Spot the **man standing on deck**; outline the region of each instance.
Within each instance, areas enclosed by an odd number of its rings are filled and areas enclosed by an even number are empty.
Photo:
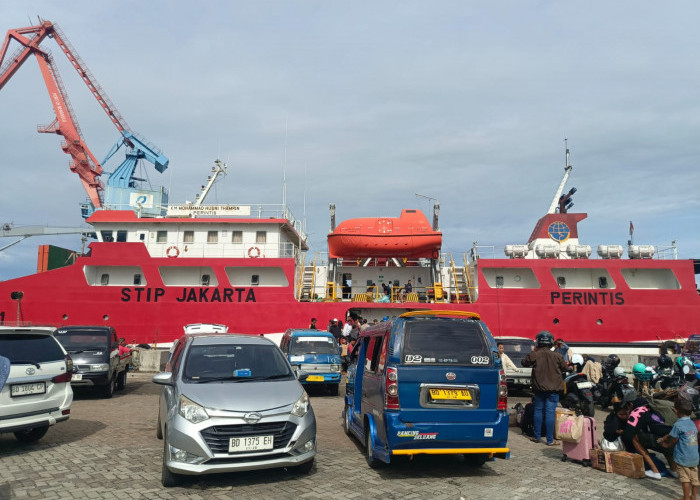
[[[549,447],[560,443],[553,438],[555,423],[555,410],[559,400],[559,393],[563,388],[563,373],[567,371],[567,366],[562,357],[559,353],[551,350],[555,340],[549,331],[540,331],[536,337],[536,348],[526,355],[521,362],[523,367],[532,367],[531,383],[534,394],[534,436],[531,440],[540,444],[542,424],[544,418],[546,431],[546,443]]]

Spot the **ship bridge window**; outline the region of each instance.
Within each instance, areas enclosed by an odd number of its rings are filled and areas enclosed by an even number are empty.
[[[125,230],[118,230],[117,233],[117,242],[126,242],[127,240],[127,231]]]
[[[631,289],[675,290],[682,288],[675,275],[671,269],[653,269],[627,268],[621,270],[623,277]]]
[[[101,231],[101,233],[102,241],[107,242],[114,242],[113,231]]]
[[[166,243],[167,241],[167,231],[162,231],[158,230],[157,233],[156,242],[159,243]]]
[[[266,237],[268,232],[264,231],[257,231],[256,234],[256,244],[265,244],[267,239]]]
[[[210,266],[159,266],[159,272],[165,286],[213,286],[215,287],[219,285],[217,277],[213,270]]]
[[[184,231],[183,238],[183,242],[186,243],[194,243],[194,231],[190,230],[186,230],[188,231]]]
[[[488,286],[492,288],[517,289],[536,289],[540,288],[540,284],[531,268],[490,267],[483,267],[481,272]]]
[[[256,267],[243,266],[239,267],[226,267],[225,271],[231,285],[235,287],[259,286],[264,287],[289,287],[289,281],[282,268],[278,267]],[[257,284],[253,283],[257,276]]]
[[[207,236],[207,243],[217,243],[218,241],[218,231],[208,231]]]
[[[234,243],[243,243],[243,232],[241,231],[232,231],[232,235],[231,242]]]

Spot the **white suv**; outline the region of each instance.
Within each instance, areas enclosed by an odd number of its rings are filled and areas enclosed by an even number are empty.
[[[50,425],[69,419],[73,394],[70,382],[73,368],[71,359],[61,345],[53,336],[54,328],[28,327],[0,327],[0,356],[10,360],[9,375],[3,386],[0,379],[0,433],[13,432],[18,440],[26,442],[36,441],[45,435]],[[1,363],[8,363],[0,358]]]

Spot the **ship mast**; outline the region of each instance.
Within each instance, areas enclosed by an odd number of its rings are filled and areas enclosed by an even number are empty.
[[[227,166],[220,160],[219,159],[215,160],[215,166],[212,167],[212,175],[207,177],[207,184],[202,186],[202,190],[201,194],[196,194],[196,201],[192,204],[195,206],[200,206],[203,202],[217,178],[221,174],[225,175]]]
[[[569,160],[570,153],[568,147],[568,139],[565,139],[565,172],[561,182],[547,213],[552,214],[556,213],[556,209],[560,204],[564,187],[567,181],[573,167],[570,165]],[[569,197],[576,192],[576,188],[572,188],[566,196]]]

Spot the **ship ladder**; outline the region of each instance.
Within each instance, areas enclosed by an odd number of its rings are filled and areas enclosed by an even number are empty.
[[[455,294],[454,301],[457,303],[466,302],[470,302],[469,297],[469,290],[468,275],[466,267],[462,268],[455,265],[455,261],[451,254],[450,258],[451,260],[452,281],[453,279]]]
[[[306,254],[304,254],[301,269],[300,283],[298,289],[298,301],[311,301],[314,299],[313,292],[315,285],[316,266],[318,257],[317,253],[314,257],[313,263],[307,266],[305,262]]]
[[[466,278],[466,282],[468,298],[469,303],[473,303],[476,297],[475,288],[472,279],[472,274],[467,262],[466,252],[462,254],[464,265],[464,273]]]

